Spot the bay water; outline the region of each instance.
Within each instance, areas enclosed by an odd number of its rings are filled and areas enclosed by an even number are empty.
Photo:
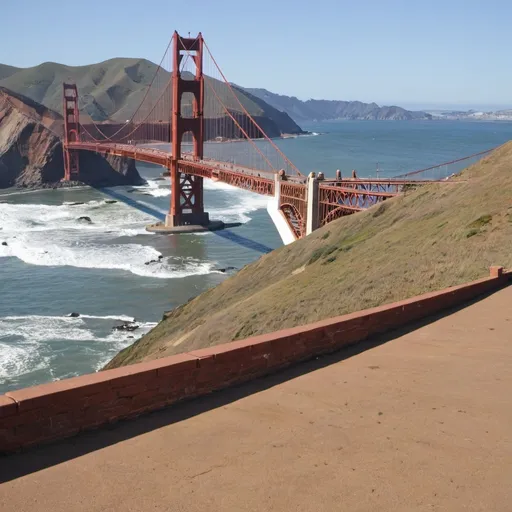
[[[205,179],[205,204],[211,218],[242,224],[221,232],[164,236],[147,233],[144,226],[164,216],[168,208],[170,196],[169,180],[160,178],[162,168],[137,164],[139,171],[147,180],[147,185],[139,187],[119,187],[103,190],[82,188],[35,191],[0,190],[0,245],[0,276],[0,392],[97,371],[119,351],[150,330],[161,319],[162,314],[217,284],[263,254],[283,244],[266,210],[267,198]],[[304,125],[311,135],[275,141],[304,174],[321,171],[332,177],[339,168],[346,177],[355,168],[360,176],[389,177],[482,151],[512,139],[512,123],[424,121],[339,121]],[[112,330],[115,325],[134,319],[140,327],[133,332]],[[72,312],[80,313],[78,318],[69,317]]]

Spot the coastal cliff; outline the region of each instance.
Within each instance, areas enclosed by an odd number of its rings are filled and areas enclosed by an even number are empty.
[[[60,114],[30,99],[0,87],[0,188],[16,187],[31,188],[40,188],[60,186],[64,171],[62,146],[61,142],[63,121]],[[89,152],[80,152],[80,167],[87,170],[80,176],[84,183],[96,186],[134,185],[143,183],[133,160],[113,156],[105,157]]]
[[[217,286],[165,314],[163,320],[151,331],[131,346],[120,352],[106,367],[111,368],[194,350],[308,323],[404,299],[487,276],[490,265],[501,265],[512,269],[512,211],[510,199],[512,195],[512,141],[446,183],[434,183],[419,187],[362,212],[332,222],[307,237],[263,256]]]

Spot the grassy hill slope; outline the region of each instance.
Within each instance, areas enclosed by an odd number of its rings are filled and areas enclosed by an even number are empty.
[[[77,83],[81,102],[82,112],[86,112],[94,121],[104,121],[109,120],[122,122],[130,118],[144,97],[147,87],[151,82],[157,69],[157,65],[145,59],[116,58],[95,64],[75,67],[51,62],[47,62],[31,68],[20,69],[0,64],[0,86],[27,97],[62,114],[62,83],[66,81]],[[264,102],[236,89],[235,94],[252,116],[270,118],[272,137],[284,133],[300,133],[301,129],[288,115],[280,112]],[[207,77],[206,80],[215,82],[214,89],[229,109],[239,111],[240,107],[225,83]],[[212,94],[207,86],[205,92],[205,116],[210,117],[208,96]],[[171,75],[163,70],[158,73],[162,84],[166,83]],[[185,104],[191,100],[184,97]],[[167,112],[170,119],[170,106]],[[159,97],[160,93],[155,93],[155,97]]]
[[[422,187],[376,206],[365,212],[337,220],[306,238],[262,257],[219,285],[169,313],[166,318],[148,334],[116,356],[109,368],[144,360],[148,360],[306,323],[398,300],[486,276],[490,265],[499,264],[512,268],[512,141],[465,171],[452,183],[433,184]]]

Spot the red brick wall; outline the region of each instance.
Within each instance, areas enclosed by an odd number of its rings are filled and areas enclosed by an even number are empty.
[[[178,401],[206,394],[236,383],[240,383],[323,353],[332,352],[345,346],[359,342],[373,335],[399,327],[442,310],[465,302],[477,296],[497,289],[512,278],[512,272],[504,273],[500,267],[491,267],[491,277],[467,284],[423,295],[406,300],[298,327],[161,359],[10,392],[0,396],[0,454],[61,438],[72,436],[82,431],[165,407]]]

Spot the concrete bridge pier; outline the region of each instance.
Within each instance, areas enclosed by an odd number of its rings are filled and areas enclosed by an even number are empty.
[[[314,172],[311,172],[308,177],[307,186],[307,204],[306,227],[306,235],[308,235],[320,227],[319,214],[319,183],[321,176],[316,176]]]
[[[169,228],[175,228],[194,225],[207,227],[209,223],[209,214],[204,211],[203,188],[203,178],[201,177],[180,173],[177,161],[173,160],[170,171],[171,181],[171,199],[170,210],[166,217],[165,226]]]
[[[151,232],[156,232],[164,234],[181,233],[188,233],[222,229],[225,224],[221,221],[211,221],[208,212],[204,211],[203,190],[203,177],[180,173],[176,162],[170,169],[171,183],[171,201],[170,210],[165,219],[165,222],[147,226],[147,230]]]
[[[180,215],[170,214],[170,213],[166,215],[165,224],[166,228],[182,228],[195,225],[196,226],[206,227],[210,224],[209,213],[207,212],[190,212],[188,213],[183,213]]]
[[[295,235],[280,209],[281,199],[281,190],[282,176],[276,173],[274,178],[275,182],[274,195],[267,204],[267,211],[273,222],[284,244],[287,245],[293,243],[296,239]]]

